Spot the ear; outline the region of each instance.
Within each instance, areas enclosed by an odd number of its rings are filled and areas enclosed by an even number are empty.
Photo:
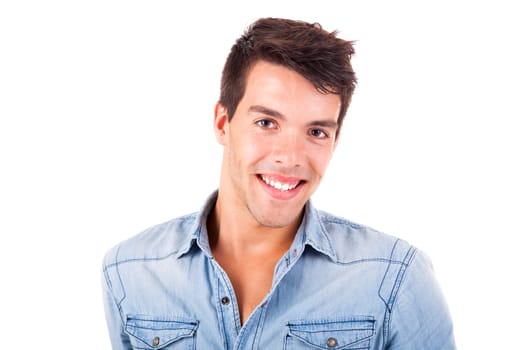
[[[214,115],[214,130],[217,140],[221,145],[225,145],[226,139],[227,130],[229,126],[227,109],[218,101],[215,106]]]

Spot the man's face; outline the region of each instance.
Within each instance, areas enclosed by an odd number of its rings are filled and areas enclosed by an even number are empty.
[[[226,210],[235,212],[240,217],[248,215],[261,225],[267,227],[284,227],[295,222],[302,213],[303,206],[317,188],[324,174],[336,146],[337,119],[340,107],[340,99],[337,95],[320,93],[311,83],[297,73],[284,67],[259,60],[254,66],[247,77],[246,90],[230,122],[227,121],[226,112],[219,104],[216,109],[215,130],[219,142],[224,145],[224,152],[219,195]]]

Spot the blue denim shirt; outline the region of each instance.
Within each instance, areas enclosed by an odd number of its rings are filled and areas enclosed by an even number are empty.
[[[164,349],[168,350],[261,349],[267,350],[360,349],[455,349],[452,325],[446,303],[433,273],[429,259],[420,251],[403,241],[313,208],[310,202],[306,205],[303,221],[289,250],[276,265],[271,290],[242,326],[233,287],[225,272],[214,259],[210,249],[206,228],[206,219],[216,200],[215,193],[200,212],[175,219],[149,229],[111,249],[105,256],[103,267],[104,304],[113,349]]]

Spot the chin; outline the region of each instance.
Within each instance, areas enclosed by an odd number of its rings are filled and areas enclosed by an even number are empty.
[[[252,211],[252,214],[256,220],[259,224],[265,227],[274,228],[283,228],[295,224],[297,220],[302,214],[303,205],[300,210],[295,210],[285,211],[277,206],[272,210],[268,212],[264,213],[258,213],[258,215]]]

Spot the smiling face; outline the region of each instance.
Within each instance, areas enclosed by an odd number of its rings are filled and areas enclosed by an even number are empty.
[[[297,73],[284,67],[259,60],[253,67],[248,75],[245,93],[232,118],[228,123],[226,110],[218,103],[215,113],[215,130],[218,141],[224,146],[222,169],[218,200],[217,204],[240,220],[248,220],[249,223],[273,228],[280,228],[298,224],[304,205],[317,188],[325,172],[336,145],[337,120],[340,107],[340,99],[338,95],[321,93],[307,80]]]

